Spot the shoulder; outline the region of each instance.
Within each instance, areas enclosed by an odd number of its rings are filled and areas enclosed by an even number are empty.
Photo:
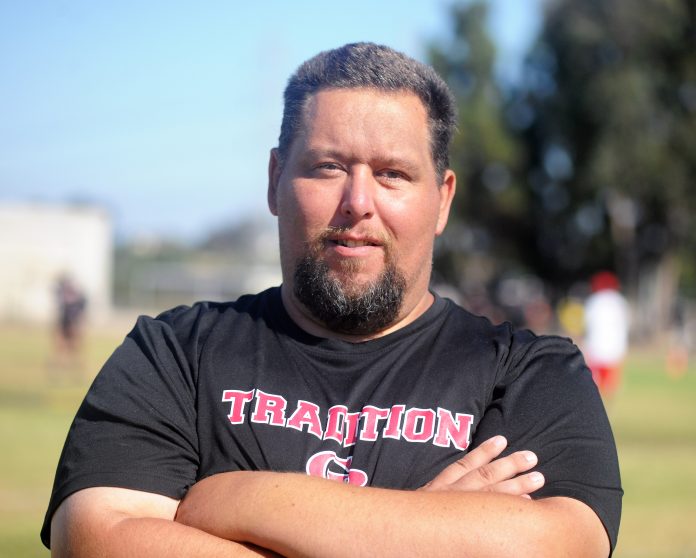
[[[562,367],[576,370],[584,365],[584,360],[578,348],[570,339],[555,335],[538,335],[528,329],[516,328],[509,322],[494,324],[487,318],[475,315],[448,300],[447,315],[444,325],[463,347],[467,347],[470,352],[491,357],[496,359],[496,366],[500,380],[508,380],[516,378],[526,371],[535,373]]]
[[[549,342],[556,343],[556,339],[550,340],[546,337],[536,335],[529,330],[516,328],[509,322],[493,323],[489,318],[472,313],[449,300],[445,298],[446,306],[444,312],[446,317],[443,323],[443,328],[451,338],[452,343],[473,353],[494,355],[501,365],[520,359],[524,353],[533,352]]]
[[[126,338],[123,344],[112,357],[118,356],[121,360],[130,356],[143,354],[150,355],[173,355],[179,361],[195,362],[210,340],[215,338],[228,339],[243,339],[246,335],[260,327],[267,327],[268,315],[273,313],[276,295],[273,288],[258,294],[245,295],[234,301],[228,302],[218,302],[202,301],[189,306],[183,305],[167,310],[156,316],[140,316]]]
[[[438,303],[442,305],[442,312],[445,317],[445,328],[454,332],[458,335],[466,335],[469,341],[474,341],[486,339],[496,342],[510,343],[514,330],[512,326],[509,322],[505,322],[498,324],[493,324],[490,319],[484,316],[475,314],[465,309],[449,299],[439,299]]]
[[[181,305],[168,310],[151,319],[163,322],[178,328],[189,326],[193,324],[199,325],[213,323],[222,318],[234,317],[241,314],[246,314],[252,317],[258,317],[263,314],[265,306],[269,304],[269,298],[273,297],[276,287],[257,294],[246,294],[233,301],[222,302],[204,301],[197,302],[192,305]]]
[[[555,335],[537,335],[528,330],[516,330],[512,334],[508,359],[504,366],[508,379],[512,380],[527,376],[527,381],[532,374],[542,379],[552,376],[554,380],[563,382],[569,379],[577,379],[578,375],[582,376],[585,380],[591,378],[581,352],[571,339]]]
[[[201,336],[206,336],[211,330],[221,326],[228,326],[235,323],[239,325],[245,322],[253,322],[263,320],[267,314],[273,312],[274,300],[277,296],[275,292],[278,288],[272,288],[257,294],[244,295],[234,301],[224,302],[201,301],[190,305],[181,305],[165,311],[155,317],[141,316],[137,320],[134,331],[143,330],[169,330],[177,337],[186,338],[192,335]]]

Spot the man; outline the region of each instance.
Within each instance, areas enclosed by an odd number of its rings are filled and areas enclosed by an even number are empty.
[[[58,363],[62,366],[69,366],[81,368],[82,330],[84,316],[88,300],[68,274],[59,277],[56,287],[57,312],[56,337],[56,354]]]
[[[621,292],[618,278],[613,272],[601,271],[593,275],[590,281],[591,293],[585,302],[584,310],[585,336],[583,350],[594,380],[602,396],[610,399],[619,388],[623,363],[628,346],[629,324],[629,306]]]
[[[141,319],[97,377],[68,435],[42,534],[56,556],[561,556],[607,556],[617,539],[621,492],[613,440],[603,408],[580,354],[567,340],[516,332],[472,315],[428,291],[434,238],[445,229],[456,180],[446,160],[455,118],[451,94],[433,70],[385,47],[357,43],[321,54],[302,65],[288,83],[279,145],[270,156],[268,203],[279,224],[283,286],[227,304],[204,303]]]

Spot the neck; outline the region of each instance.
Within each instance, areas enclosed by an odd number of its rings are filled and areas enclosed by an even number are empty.
[[[359,343],[379,338],[394,332],[410,324],[423,314],[432,304],[434,300],[432,293],[426,289],[417,297],[415,302],[405,306],[405,310],[401,312],[396,321],[384,328],[375,332],[355,334],[332,330],[313,316],[305,306],[298,301],[290,289],[284,283],[281,288],[281,297],[283,304],[291,319],[304,331],[314,336],[331,339],[337,339],[355,343]]]

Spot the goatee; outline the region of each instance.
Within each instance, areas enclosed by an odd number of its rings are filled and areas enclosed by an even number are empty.
[[[384,329],[396,321],[402,305],[406,281],[389,256],[389,250],[386,246],[385,269],[374,281],[362,286],[346,284],[337,278],[331,276],[328,264],[319,257],[317,249],[310,249],[307,255],[297,262],[294,277],[294,293],[298,300],[310,311],[313,316],[331,330],[342,333],[363,335],[375,333]],[[315,242],[315,248],[324,243],[323,237]],[[351,265],[347,264],[345,270],[349,273]]]

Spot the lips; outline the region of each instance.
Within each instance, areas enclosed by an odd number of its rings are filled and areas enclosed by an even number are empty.
[[[349,248],[376,247],[382,247],[385,243],[381,238],[366,231],[361,233],[357,231],[343,230],[334,230],[328,231],[323,235],[326,242],[339,246]]]
[[[379,244],[370,240],[364,240],[342,239],[336,239],[332,241],[340,246],[344,246],[350,248],[362,247],[367,246],[379,246]]]

